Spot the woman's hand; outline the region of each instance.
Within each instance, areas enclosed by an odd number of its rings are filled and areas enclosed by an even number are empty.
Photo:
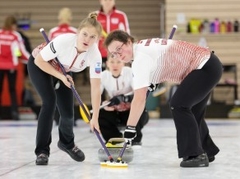
[[[60,80],[68,87],[71,88],[71,85],[74,86],[74,82],[71,76],[67,74],[66,76],[64,75],[63,74]]]
[[[93,119],[93,117],[90,121],[90,127],[93,132],[94,132],[94,128],[95,129],[100,133],[101,133],[99,128],[99,124],[97,119]]]
[[[110,106],[106,106],[105,105],[104,110],[109,111],[114,111],[115,110],[114,107]],[[102,105],[109,103],[109,101],[104,101],[103,100]]]

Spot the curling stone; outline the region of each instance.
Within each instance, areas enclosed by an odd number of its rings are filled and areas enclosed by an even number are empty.
[[[112,138],[107,142],[106,146],[109,151],[109,152],[115,161],[116,161],[124,144],[124,138]],[[132,150],[131,146],[127,146],[123,154],[122,159],[123,161],[128,163],[132,161],[133,159],[133,148]],[[108,157],[106,153],[103,148],[100,148],[98,151],[98,157],[100,162],[103,162],[108,160]]]

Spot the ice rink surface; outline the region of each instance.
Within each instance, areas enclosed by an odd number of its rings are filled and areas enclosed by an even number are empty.
[[[75,134],[75,143],[82,149],[86,156],[85,161],[80,163],[74,161],[64,152],[57,148],[58,134],[58,130],[57,126],[53,126],[52,137],[51,152],[48,166],[36,166],[35,161],[36,157],[34,153],[37,121],[33,120],[23,121],[0,121],[0,178],[9,179],[88,179],[151,179],[236,179],[240,178],[240,120],[221,119],[217,120],[207,119],[208,124],[212,138],[220,149],[215,161],[210,163],[209,167],[199,168],[181,168],[179,165],[182,160],[177,158],[176,139],[176,130],[172,119],[151,119],[145,127],[143,131],[143,144],[141,148],[134,148],[134,156],[133,161],[129,163],[128,168],[109,168],[101,167],[98,158],[98,150],[101,146],[96,136],[89,131],[89,126],[81,120],[77,120],[77,127],[74,128]]]

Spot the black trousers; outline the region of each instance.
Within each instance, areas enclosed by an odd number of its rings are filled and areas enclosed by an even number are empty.
[[[208,99],[211,92],[220,79],[223,71],[222,65],[217,57],[212,53],[211,56],[207,63],[204,65],[202,69],[192,71],[182,82],[178,87],[171,100],[170,105],[177,132],[177,140],[178,154],[179,158],[190,156],[194,156],[202,154],[204,152],[206,152],[208,156],[212,156],[216,155],[219,151],[218,147],[214,143],[210,136],[208,127],[204,119],[205,113],[206,108]]]
[[[119,129],[119,126],[126,126],[127,121],[130,111],[119,112],[115,111],[107,111],[103,109],[101,109],[99,115],[99,124],[101,132],[103,137],[106,142],[110,139],[113,138],[123,137],[123,135]],[[141,142],[142,136],[143,136],[142,131],[141,131],[145,124],[147,124],[149,117],[147,110],[144,110],[142,114],[136,127],[137,134],[136,138],[134,138],[133,142]]]
[[[3,87],[3,82],[5,74],[7,76],[9,89],[11,101],[11,111],[13,119],[15,117],[16,117],[18,121],[18,106],[16,92],[16,83],[17,71],[15,70],[0,70],[0,90],[2,95]],[[0,102],[2,103],[2,101],[0,98]],[[15,116],[13,115],[15,112]]]
[[[57,105],[58,110],[60,114],[59,125],[59,140],[66,148],[70,149],[74,147],[74,135],[73,131],[74,117],[74,105],[73,94],[71,90],[62,83],[58,89],[54,91],[54,78],[50,75],[44,72],[38,67],[34,64],[34,60],[32,56],[31,56],[27,64],[29,76],[32,83],[42,100],[42,104],[40,112],[38,116],[38,122],[36,139],[36,143],[35,154],[37,155],[41,153],[50,154],[50,146],[52,139],[51,134],[53,122],[53,118],[56,106]]]

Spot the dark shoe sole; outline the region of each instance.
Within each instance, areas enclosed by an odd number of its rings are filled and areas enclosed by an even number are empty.
[[[62,145],[59,141],[58,144],[59,149],[60,149],[68,154],[72,159],[76,161],[81,162],[85,160],[85,156],[83,152],[81,150],[82,156],[81,158],[78,158],[71,154],[71,152],[65,148],[64,149],[64,145],[63,147]]]
[[[40,162],[36,161],[35,164],[38,165],[48,165],[48,162],[42,161]]]
[[[181,162],[180,166],[184,168],[185,166],[186,168],[189,167],[187,168],[194,167],[208,167],[209,165],[209,163],[207,162],[198,163],[190,162],[192,163]]]

